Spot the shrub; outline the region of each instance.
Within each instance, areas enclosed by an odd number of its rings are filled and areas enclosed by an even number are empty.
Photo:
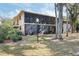
[[[18,39],[17,35],[14,34],[10,36],[10,40],[11,39],[15,42],[19,41],[18,40]]]
[[[3,35],[0,35],[0,43],[4,43],[3,42],[5,38]]]
[[[18,36],[18,40],[22,40],[22,36]]]
[[[22,35],[22,32],[18,31],[17,33],[18,35]]]
[[[21,34],[20,33],[22,32],[17,31],[19,30],[13,29],[9,31],[8,30],[8,35],[6,36],[15,42],[20,41],[18,40],[22,40]]]
[[[12,35],[11,38],[14,42],[16,42],[23,39],[22,38],[22,37],[16,34],[17,35]]]
[[[0,43],[2,43],[4,41],[6,33],[5,32],[3,28],[1,26],[0,31]]]
[[[13,40],[15,42],[20,41],[18,40],[22,40],[21,33],[20,31],[15,29],[11,27],[2,26],[1,28],[0,26],[0,42],[2,43],[4,40],[9,39]]]
[[[0,39],[0,43],[3,43],[4,39],[4,38],[1,34]]]

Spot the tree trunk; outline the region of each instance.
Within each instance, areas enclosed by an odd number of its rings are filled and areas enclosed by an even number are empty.
[[[55,13],[56,19],[55,17],[56,23],[56,40],[58,37],[57,38],[58,35],[58,27],[57,23],[58,25],[57,18],[57,4],[55,2]]]
[[[59,17],[58,22],[58,36],[61,41],[62,39],[62,35],[63,23],[63,6],[64,5],[60,4],[58,6],[58,12],[59,10],[58,15],[58,19]]]
[[[62,40],[62,30],[63,24],[62,26],[63,18],[63,4],[61,3],[57,3],[59,4],[55,4],[55,9],[56,21],[56,38],[59,38],[57,39]],[[58,19],[57,16],[57,10],[58,12]]]
[[[76,23],[74,22],[72,22],[72,33],[75,33],[76,31]]]
[[[68,37],[68,29],[69,17],[67,6],[67,4],[65,5],[66,7],[66,13],[67,21],[66,25],[67,23],[66,28],[66,37]]]

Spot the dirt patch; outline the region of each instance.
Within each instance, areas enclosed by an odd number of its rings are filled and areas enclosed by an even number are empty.
[[[13,54],[9,54],[3,51],[0,51],[0,56],[13,56]]]
[[[34,50],[26,50],[22,51],[22,54],[28,56],[48,56],[52,55],[50,49],[38,49]]]
[[[23,50],[22,53],[23,55],[28,56],[48,56],[52,55],[51,50],[48,48],[47,47],[45,44],[37,43],[33,43],[35,44],[27,44],[34,48],[35,48],[37,49],[29,50]]]

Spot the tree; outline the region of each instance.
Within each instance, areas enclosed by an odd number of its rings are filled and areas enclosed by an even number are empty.
[[[57,4],[55,2],[54,6],[55,4],[55,14],[56,18],[55,16],[56,24],[56,40],[58,37],[57,38],[58,35],[58,28],[57,23],[58,25],[57,20]]]
[[[12,20],[10,19],[5,19],[3,20],[2,21],[2,25],[6,27],[12,27]]]
[[[66,32],[66,37],[68,37],[68,33],[69,29],[68,26],[69,20],[69,16],[67,6],[65,3],[64,5],[66,8],[66,15],[67,21],[66,25],[67,23],[66,27],[67,33]]]
[[[66,4],[69,14],[69,16],[71,23],[72,29],[72,33],[76,32],[76,24],[77,18],[79,14],[79,4],[78,3],[74,3],[72,4]]]
[[[59,37],[57,38],[62,39],[62,33],[63,21],[63,4],[62,3],[59,3],[55,4],[55,9],[56,21],[56,37]],[[57,10],[58,12],[58,19],[57,16]],[[56,10],[56,8],[57,8],[57,9]]]

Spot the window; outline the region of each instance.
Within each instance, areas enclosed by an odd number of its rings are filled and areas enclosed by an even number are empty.
[[[30,23],[30,17],[26,17],[25,20],[26,23]]]

